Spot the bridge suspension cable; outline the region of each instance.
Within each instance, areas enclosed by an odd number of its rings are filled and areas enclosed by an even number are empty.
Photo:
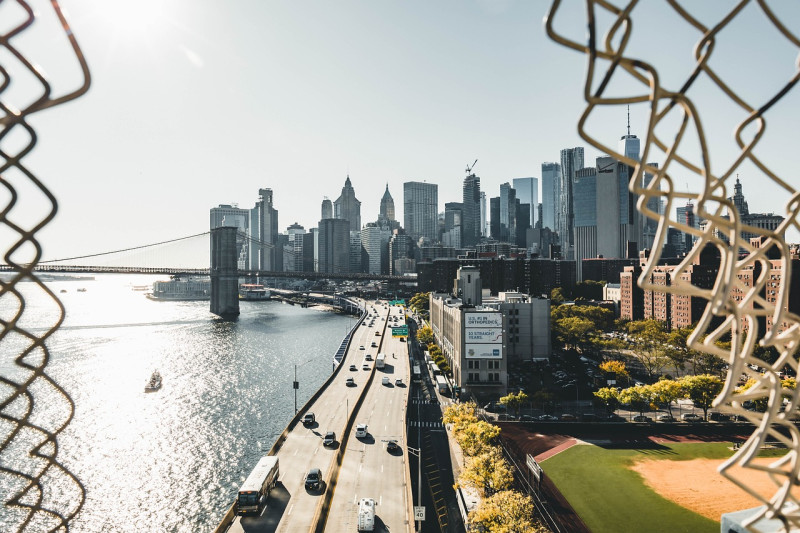
[[[181,241],[210,234],[210,230],[205,232],[164,241],[133,247],[111,251],[85,255],[49,260],[43,261],[39,261],[39,264],[51,263],[96,257],[138,250]]]

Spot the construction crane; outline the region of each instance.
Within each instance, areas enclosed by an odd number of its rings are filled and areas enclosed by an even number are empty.
[[[469,175],[470,175],[471,172],[478,160],[476,159],[470,167],[469,164],[466,168],[466,174]]]

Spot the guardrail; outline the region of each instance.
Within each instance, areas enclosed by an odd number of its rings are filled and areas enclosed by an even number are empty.
[[[305,403],[292,418],[266,455],[271,456],[277,454],[291,431],[297,424],[305,412],[321,395],[334,379],[337,375],[342,365],[336,365],[332,373],[311,397]],[[236,502],[234,502],[223,517],[220,523],[215,530],[215,533],[224,533],[230,526],[235,518]],[[354,327],[358,327],[367,315],[364,311]],[[348,350],[352,338],[349,331]]]

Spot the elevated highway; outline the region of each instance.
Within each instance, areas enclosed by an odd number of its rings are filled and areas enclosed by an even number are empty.
[[[410,373],[406,343],[391,337],[391,325],[403,325],[402,308],[366,301],[367,315],[356,328],[342,362],[329,380],[296,415],[270,453],[279,457],[280,469],[279,483],[272,492],[262,513],[254,517],[232,517],[233,507],[217,531],[246,532],[356,531],[357,498],[370,497],[378,501],[376,530],[405,531],[411,531],[408,466],[405,451],[405,414]],[[320,491],[305,490],[304,477],[311,468],[320,468],[325,482]],[[368,423],[370,435],[365,439],[355,439],[356,423]],[[335,446],[323,447],[322,440],[327,431],[336,432]],[[385,440],[396,439],[402,452],[387,453]],[[377,353],[387,353],[387,363],[384,369],[375,369]],[[310,412],[315,414],[315,423],[307,425],[298,422],[303,415]],[[382,385],[383,376],[390,378],[390,385]],[[394,385],[399,377],[404,385]]]

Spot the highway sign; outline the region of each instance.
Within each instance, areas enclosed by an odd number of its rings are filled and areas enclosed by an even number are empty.
[[[395,337],[407,337],[408,335],[408,327],[409,326],[405,325],[404,326],[396,327],[392,327],[392,336]]]
[[[389,301],[390,305],[399,305],[404,306],[405,304],[405,300],[403,299],[399,299],[395,300],[391,300],[390,303]]]
[[[415,521],[425,521],[425,507],[423,506],[414,506],[414,516]]]

